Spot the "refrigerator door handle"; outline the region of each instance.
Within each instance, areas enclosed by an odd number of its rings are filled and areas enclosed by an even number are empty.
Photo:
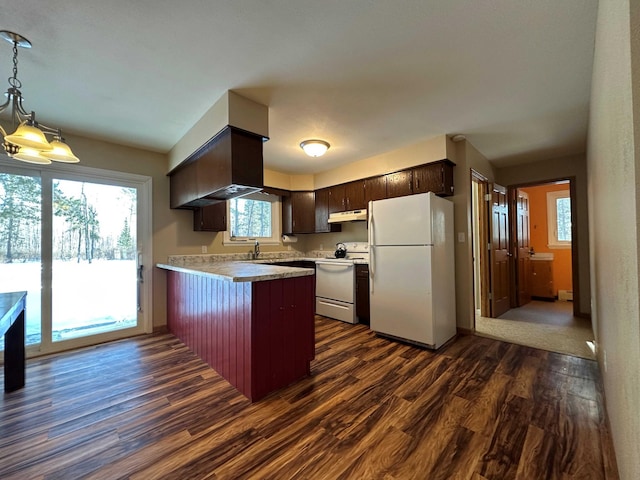
[[[369,238],[369,248],[370,252],[369,269],[369,274],[370,293],[372,294],[374,291],[373,281],[375,273],[375,251],[376,247],[375,245],[374,222],[374,216],[373,207],[374,203],[372,200],[369,204],[368,234]]]

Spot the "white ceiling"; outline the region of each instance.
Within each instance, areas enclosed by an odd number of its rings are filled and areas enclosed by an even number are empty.
[[[269,106],[270,139],[265,145],[265,167],[289,173],[315,173],[444,134],[462,134],[497,166],[579,153],[585,149],[597,0],[89,0],[0,0],[1,29],[16,31],[31,40],[34,49],[19,51],[19,72],[26,108],[35,110],[40,120],[76,134],[166,153],[227,89]],[[330,141],[330,151],[319,160],[306,157],[297,144],[310,137]],[[11,45],[3,41],[0,45],[0,79],[11,76]]]

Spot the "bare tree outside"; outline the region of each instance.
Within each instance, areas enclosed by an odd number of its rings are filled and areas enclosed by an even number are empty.
[[[236,237],[249,237],[253,238],[270,237],[272,233],[271,216],[272,203],[265,201],[241,198],[237,198],[229,201],[230,214],[231,236]]]
[[[52,263],[53,341],[118,328],[125,328],[137,324],[135,275],[137,247],[136,232],[136,189],[65,180],[54,180],[52,186]],[[27,321],[27,344],[41,342],[41,305],[42,185],[39,177],[0,173],[0,292],[28,290]]]

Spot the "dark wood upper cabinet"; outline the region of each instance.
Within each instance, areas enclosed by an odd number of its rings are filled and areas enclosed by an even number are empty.
[[[194,231],[203,231],[216,232],[225,231],[227,228],[226,216],[227,212],[226,202],[222,201],[219,203],[204,207],[199,208],[194,210]]]
[[[313,191],[293,191],[290,196],[283,198],[282,217],[283,224],[282,229],[283,234],[315,233],[315,195]]]
[[[399,172],[388,174],[386,176],[386,194],[387,198],[392,198],[401,196],[412,195],[412,170],[405,170]]]
[[[365,179],[365,205],[367,206],[370,201],[380,200],[386,198],[386,176],[379,176]]]
[[[195,163],[191,163],[172,174],[170,181],[170,208],[182,208],[191,209],[192,207],[184,206],[198,196],[197,173],[197,166]]]
[[[329,213],[341,212],[346,210],[345,190],[345,186],[346,185],[342,184],[329,187]]]
[[[221,200],[225,200],[261,190],[263,186],[263,163],[262,159],[263,137],[228,125],[168,174],[170,178],[170,208],[187,208],[194,209],[214,204]]]
[[[412,193],[418,193],[433,192],[441,196],[453,195],[453,163],[447,160],[444,160],[424,165],[413,169],[412,172]]]
[[[315,233],[337,232],[341,231],[341,225],[336,223],[330,224],[328,223],[329,211],[329,187],[315,191]]]
[[[355,180],[357,181],[350,182],[344,185],[345,191],[345,210],[353,210],[364,209],[367,207],[365,199],[365,180]]]

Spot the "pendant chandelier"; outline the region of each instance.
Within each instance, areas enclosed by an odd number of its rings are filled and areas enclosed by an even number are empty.
[[[18,71],[18,48],[31,48],[31,42],[21,35],[13,32],[1,30],[0,37],[13,44],[13,76],[8,78],[9,87],[5,95],[7,99],[5,103],[0,106],[0,113],[10,109],[12,125],[15,130],[12,134],[7,134],[0,124],[0,132],[3,138],[3,146],[8,156],[21,161],[39,164],[49,164],[53,161],[68,163],[76,163],[80,160],[74,155],[62,136],[60,129],[37,123],[34,110],[29,113],[23,108],[23,98],[20,89],[22,85],[17,77]],[[45,135],[50,135],[53,139],[49,142]]]

